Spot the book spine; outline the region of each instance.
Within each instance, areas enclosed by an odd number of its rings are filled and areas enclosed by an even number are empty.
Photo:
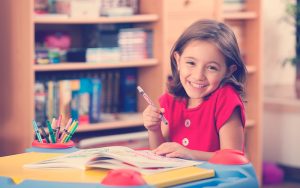
[[[71,89],[70,80],[62,80],[60,81],[59,82],[59,91],[60,101],[59,110],[63,117],[69,117],[70,115],[70,105],[72,98],[72,93]]]
[[[47,100],[48,98],[47,103],[47,111],[48,119],[51,119],[52,118],[54,113],[53,112],[53,95],[54,85],[52,80],[49,80],[47,83],[47,97],[48,95]]]
[[[35,91],[34,95],[35,105],[35,119],[39,124],[39,122],[43,122],[46,118],[46,106],[47,95],[45,85],[43,82],[36,82],[35,85]]]
[[[74,119],[78,119],[79,115],[78,113],[79,103],[79,95],[80,81],[78,80],[71,80],[71,97],[72,95],[71,104],[71,117]]]
[[[93,78],[92,80],[91,78],[92,84],[92,88],[90,108],[90,122],[92,123],[96,123],[100,121],[101,105],[101,100],[102,84],[100,79],[98,78]]]
[[[78,118],[79,122],[83,124],[87,124],[90,122],[89,113],[90,99],[92,91],[92,84],[91,79],[87,78],[81,78],[80,81],[79,99],[79,104],[78,113],[79,117]]]
[[[113,96],[112,113],[117,113],[119,112],[118,108],[119,110],[119,98],[120,82],[120,72],[121,71],[117,70],[114,72],[113,87]]]
[[[137,83],[137,69],[135,68],[130,68],[126,69],[122,69],[120,73],[120,90],[119,101],[121,102],[120,105],[120,112],[137,112],[137,89],[136,91]]]

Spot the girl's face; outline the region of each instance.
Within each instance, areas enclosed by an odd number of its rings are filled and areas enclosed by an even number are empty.
[[[193,41],[187,44],[182,54],[174,53],[177,64],[180,79],[181,83],[190,99],[189,99],[188,103],[188,107],[194,107],[199,105],[203,101],[204,97],[210,94],[218,88],[220,84],[224,77],[229,76],[236,70],[236,66],[232,65],[231,67],[227,68],[225,61],[225,58],[215,45],[209,42],[203,41]]]

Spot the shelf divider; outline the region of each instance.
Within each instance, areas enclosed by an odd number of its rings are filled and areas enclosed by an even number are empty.
[[[148,59],[133,61],[126,62],[112,63],[95,63],[75,62],[64,62],[56,64],[36,65],[32,66],[35,72],[51,71],[55,71],[74,70],[88,70],[103,69],[118,68],[141,67],[154,66],[158,64],[158,60],[153,58],[154,59]]]

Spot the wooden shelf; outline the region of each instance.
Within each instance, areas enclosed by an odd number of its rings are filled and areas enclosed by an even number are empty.
[[[247,119],[246,122],[245,128],[250,128],[255,126],[255,120],[251,119]]]
[[[129,118],[124,118],[124,119],[107,122],[104,122],[92,124],[83,124],[79,125],[77,130],[75,131],[78,132],[86,132],[104,130],[122,128],[135,127],[139,126],[143,126],[143,122],[142,115],[141,113],[136,113],[131,115],[133,117]]]
[[[242,20],[253,19],[257,18],[257,13],[252,11],[243,11],[239,12],[224,12],[222,17],[223,17],[224,20]]]
[[[256,70],[257,70],[255,66],[251,65],[246,65],[246,66],[248,73],[248,74],[252,74],[256,72]]]
[[[149,22],[153,22],[158,20],[158,15],[154,14],[139,14],[141,15],[136,15],[125,17],[108,17],[88,18],[75,18],[65,17],[45,16],[36,16],[33,18],[35,24],[99,24],[105,24],[114,23],[112,24],[119,23],[130,23]]]
[[[55,64],[38,65],[34,65],[33,67],[34,71],[38,72],[49,71],[55,71],[74,70],[84,70],[101,69],[120,68],[135,67],[139,67],[154,66],[158,64],[158,60],[156,59],[145,59],[143,60],[126,62],[114,63],[93,63],[75,62],[77,63],[72,62]]]

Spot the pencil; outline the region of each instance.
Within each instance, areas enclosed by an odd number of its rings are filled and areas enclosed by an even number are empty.
[[[68,142],[72,137],[76,130],[78,126],[78,121],[76,121],[75,127],[74,125],[70,133],[66,138],[64,142]]]
[[[65,142],[67,137],[70,135],[71,131],[76,124],[77,121],[75,121],[77,120],[73,121],[71,125],[69,127],[65,133],[63,138],[61,139],[61,143],[64,143]]]
[[[149,97],[140,86],[137,86],[137,89],[141,95],[142,95],[149,105],[153,106],[154,108],[155,106],[155,105]],[[161,118],[161,119],[165,125],[168,125],[168,121],[167,120],[163,114],[163,113],[160,112]]]
[[[62,115],[60,115],[56,123],[56,140],[59,140],[60,127],[61,123]]]
[[[55,134],[54,136],[53,128],[52,130],[51,124],[49,120],[46,120],[47,125],[49,133],[51,138],[51,142],[54,143],[56,143]]]
[[[39,142],[42,143],[43,143],[43,141],[41,137],[40,133],[38,129],[37,123],[36,123],[34,119],[32,122],[34,130]]]
[[[60,137],[60,142],[62,143],[64,137],[68,129],[72,122],[72,118],[69,118],[69,119],[65,127],[62,132],[61,136]]]
[[[48,144],[49,142],[50,144],[50,141],[46,132],[44,129],[45,128],[41,125],[42,126],[38,126],[41,131],[43,136]]]

